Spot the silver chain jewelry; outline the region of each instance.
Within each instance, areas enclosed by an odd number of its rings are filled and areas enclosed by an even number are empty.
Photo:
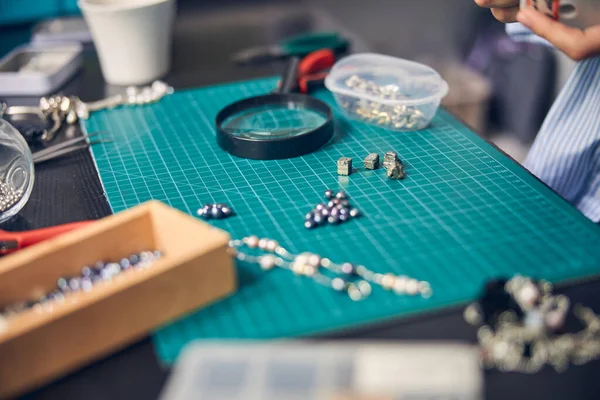
[[[389,291],[393,291],[397,294],[413,296],[420,295],[427,298],[433,294],[429,283],[404,276],[399,276],[392,274],[383,274],[374,272],[361,265],[356,265],[349,263],[338,264],[317,254],[307,252],[296,255],[283,248],[277,241],[264,238],[260,239],[256,236],[251,236],[238,240],[233,240],[228,244],[233,254],[239,261],[257,264],[266,272],[277,267],[289,270],[297,275],[309,277],[322,285],[327,286],[338,292],[345,292],[353,301],[361,301],[371,294],[371,283],[378,285]],[[266,253],[257,257],[239,250],[245,247],[251,249],[259,249]],[[325,269],[338,276],[332,278],[322,273]]]
[[[7,106],[3,103],[0,118],[4,116],[17,117],[28,115],[36,115],[41,119],[52,124],[50,128],[45,130],[41,140],[50,141],[65,124],[72,125],[81,119],[87,120],[91,112],[123,106],[143,105],[155,103],[167,95],[173,93],[174,89],[162,81],[155,81],[149,86],[141,88],[133,87],[127,87],[125,94],[118,94],[98,101],[86,103],[76,96],[66,96],[58,95],[40,98],[39,107],[23,106]]]
[[[559,372],[566,370],[570,364],[581,365],[593,360],[600,358],[600,318],[590,309],[578,305],[573,308],[573,312],[584,328],[572,333],[561,333],[568,314],[571,309],[570,301],[566,296],[552,294],[552,284],[544,281],[536,282],[529,278],[521,276],[517,276],[505,283],[505,291],[516,304],[516,309],[501,311],[497,319],[491,324],[489,315],[485,316],[481,304],[472,304],[465,309],[464,315],[466,322],[479,327],[477,335],[482,352],[482,365],[487,368],[496,368],[502,371],[518,372],[531,374],[540,371],[545,365],[549,365]]]

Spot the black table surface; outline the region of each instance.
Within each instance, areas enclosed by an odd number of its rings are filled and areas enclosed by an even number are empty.
[[[283,35],[314,28],[315,22],[310,12],[284,7],[259,6],[252,8],[220,11],[180,12],[174,35],[172,72],[164,79],[177,89],[276,74],[279,66],[240,68],[229,63],[229,55],[238,50],[258,44],[272,42]],[[89,152],[81,151],[67,157],[37,166],[34,190],[28,203],[16,219],[0,227],[7,230],[25,230],[74,221],[103,218],[111,212]],[[150,338],[146,338],[108,357],[24,396],[33,399],[152,399],[158,397],[170,371],[156,359]],[[600,394],[600,363],[594,362],[583,366],[573,367],[561,374],[548,369],[534,375],[529,375],[491,371],[485,373],[486,399],[598,399]],[[454,308],[431,314],[370,327],[363,327],[327,336],[323,340],[369,339],[394,341],[403,339],[436,341],[443,340],[456,340],[475,343],[476,330],[463,321],[461,308]],[[83,70],[60,91],[80,96],[84,101],[101,98],[120,89],[107,86],[103,82],[97,57],[92,48],[85,51]],[[600,311],[600,281],[590,282],[566,288],[565,293],[572,299]],[[38,99],[7,99],[10,104],[35,104]],[[58,140],[81,133],[76,129],[70,132],[64,132]]]

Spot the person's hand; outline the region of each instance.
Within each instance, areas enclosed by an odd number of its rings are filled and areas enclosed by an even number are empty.
[[[496,19],[500,21],[505,23],[516,22],[516,18],[519,11],[520,0],[475,0],[476,4],[484,8],[489,8]]]
[[[569,27],[546,16],[534,10],[526,9],[518,12],[516,20],[526,26],[539,36],[544,38],[575,61],[578,61],[595,56],[600,55],[600,24],[583,30]],[[484,0],[475,0],[478,2],[488,2]]]

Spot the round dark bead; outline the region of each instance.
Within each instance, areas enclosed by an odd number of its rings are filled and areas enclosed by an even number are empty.
[[[339,210],[338,208],[334,208],[330,210],[330,216],[333,217],[337,217],[339,214]]]
[[[326,205],[322,203],[320,203],[316,205],[315,210],[317,211],[321,211],[326,208]]]
[[[346,193],[342,191],[340,191],[335,195],[336,199],[342,200],[343,199],[347,199],[348,197]]]
[[[328,202],[327,207],[330,209],[334,208],[336,206],[336,202],[333,200],[332,200]]]
[[[304,225],[306,227],[304,228],[310,229],[314,228],[316,225],[317,224],[313,221],[311,220],[307,220],[309,221],[306,221]]]
[[[223,203],[218,203],[214,205],[216,207],[220,209],[227,207],[227,205]]]
[[[331,224],[338,224],[340,221],[339,217],[337,216],[332,215],[328,218],[328,222]]]
[[[325,219],[320,215],[315,215],[313,219],[313,221],[316,223],[314,224],[320,225],[325,222]]]
[[[325,191],[324,195],[326,199],[330,199],[334,197],[334,192],[331,190],[329,189]]]
[[[226,206],[222,208],[221,207],[222,214],[223,212],[224,217],[228,217],[232,215],[233,214],[233,210],[230,207]]]
[[[136,265],[140,260],[138,255],[136,254],[134,254],[130,256],[129,259],[131,265]]]
[[[314,217],[314,213],[312,212],[310,212],[305,215],[305,221],[308,221],[313,219]]]
[[[341,211],[342,210],[347,210],[345,211],[349,212],[349,208],[348,207],[341,204],[340,204],[336,206],[337,209]]]
[[[330,210],[329,208],[325,208],[322,210],[321,211],[320,215],[324,218],[328,217],[330,214]]]
[[[219,208],[213,207],[211,210],[211,217],[217,219],[221,219],[224,215],[221,209]]]
[[[129,259],[125,258],[122,258],[119,264],[121,268],[121,269],[125,270],[131,267],[131,263]]]
[[[87,266],[86,266],[82,268],[81,272],[81,276],[84,277],[89,277],[91,276],[93,272],[91,268]]]
[[[350,216],[354,218],[359,217],[361,214],[359,210],[355,208],[354,208],[350,210]]]
[[[340,222],[345,222],[349,220],[349,215],[347,214],[340,214],[339,217]]]

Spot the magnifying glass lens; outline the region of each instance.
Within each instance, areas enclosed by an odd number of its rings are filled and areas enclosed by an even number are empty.
[[[328,116],[316,110],[311,109],[290,102],[289,104],[276,105],[272,104],[259,106],[242,110],[230,116],[222,122],[221,129],[229,134],[244,138],[259,140],[270,140],[301,135],[319,128],[325,124],[328,120]]]

